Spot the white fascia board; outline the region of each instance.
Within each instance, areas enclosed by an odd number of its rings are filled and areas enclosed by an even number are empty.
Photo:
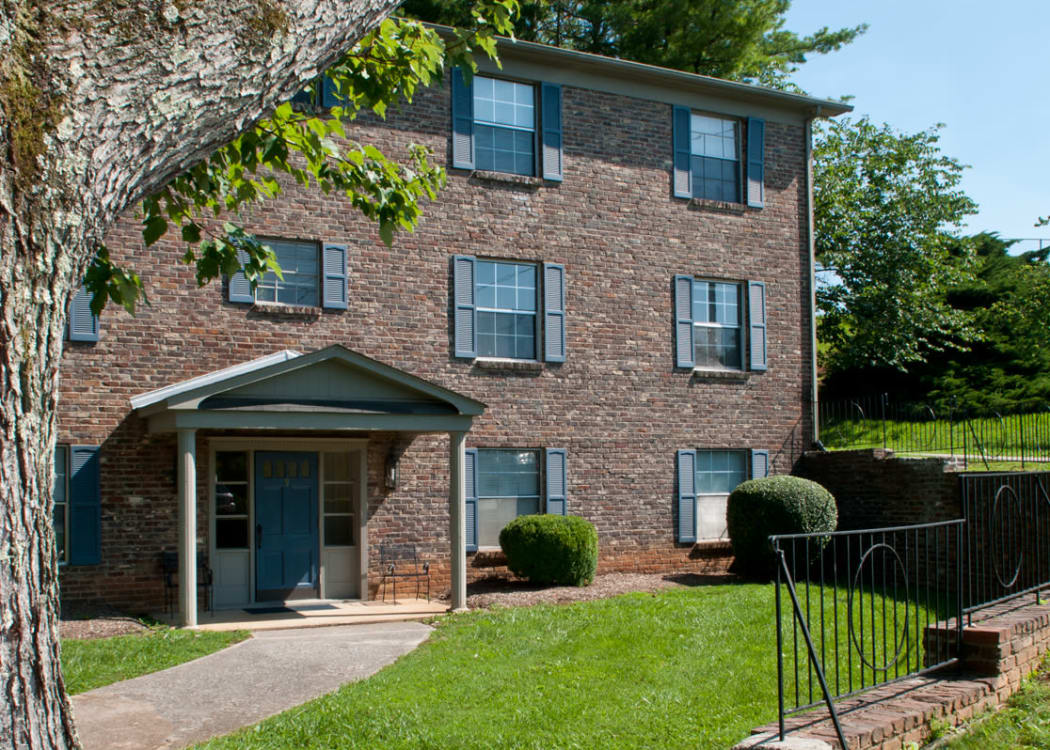
[[[150,406],[188,392],[232,378],[300,357],[302,353],[292,350],[283,350],[278,352],[167,386],[132,397],[130,401],[132,408],[136,410]]]

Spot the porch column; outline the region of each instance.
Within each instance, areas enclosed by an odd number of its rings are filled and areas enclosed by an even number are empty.
[[[450,432],[450,530],[451,552],[451,598],[453,611],[466,610],[466,557],[465,514],[466,510],[465,497],[465,432]]]
[[[179,583],[179,624],[183,626],[195,626],[197,622],[197,583],[196,524],[197,514],[195,429],[179,429],[178,434],[178,485],[179,507],[178,579]]]

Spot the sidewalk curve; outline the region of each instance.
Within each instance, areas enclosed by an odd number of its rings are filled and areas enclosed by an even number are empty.
[[[181,748],[246,726],[334,690],[345,683],[365,678],[413,649],[428,638],[431,628],[418,622],[395,622],[364,625],[261,631],[248,640],[211,655],[169,669],[100,688],[72,697],[76,723],[84,750],[148,750]]]

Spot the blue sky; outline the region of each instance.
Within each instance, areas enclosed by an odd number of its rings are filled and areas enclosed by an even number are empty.
[[[1050,0],[1004,0],[994,3],[966,0],[793,0],[785,28],[803,35],[826,25],[834,29],[866,22],[870,29],[852,44],[833,54],[812,56],[793,77],[798,84],[813,95],[831,98],[851,94],[856,115],[869,115],[876,123],[887,122],[899,130],[914,132],[942,122],[941,151],[969,166],[961,186],[979,204],[980,212],[968,220],[967,231],[995,230],[1005,237],[1042,237],[1050,244],[1050,227],[1034,228],[1037,217],[1050,214],[1050,14]]]

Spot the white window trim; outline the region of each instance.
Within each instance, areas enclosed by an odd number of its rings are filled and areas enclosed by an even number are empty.
[[[268,274],[274,274],[268,270],[252,290],[254,305],[272,308],[300,308],[319,309],[323,308],[324,263],[323,252],[324,243],[313,239],[300,239],[268,236],[258,238],[261,244],[271,246],[276,256],[276,250],[272,247],[272,243],[293,243],[314,245],[315,251],[316,268],[315,281],[315,290],[318,300],[313,304],[304,304],[284,302],[276,300],[259,300],[259,289]],[[278,285],[288,283],[277,278],[275,273],[273,282]],[[273,295],[277,297],[277,286]]]
[[[479,451],[479,464],[477,468],[477,472],[480,478],[480,451],[533,452],[537,454],[537,474],[539,489],[539,494],[535,496],[537,500],[538,514],[542,516],[546,511],[546,479],[544,461],[544,448],[512,447],[473,446],[473,449]],[[479,491],[476,500],[489,499],[511,499],[530,498],[534,496],[482,496]],[[502,548],[498,545],[484,545],[478,544],[477,552],[499,552]],[[475,524],[480,527],[480,507],[476,513]],[[508,360],[514,362],[520,362],[524,360]]]
[[[69,561],[69,551],[71,536],[70,520],[71,464],[71,452],[69,444],[56,444],[56,450],[62,450],[65,455],[65,491],[64,495],[65,499],[63,503],[64,507],[64,530],[65,532],[61,557],[58,561],[59,568],[68,565]],[[53,524],[53,517],[50,522]]]
[[[225,451],[244,451],[248,453],[249,569],[249,604],[256,604],[256,550],[254,541],[255,515],[255,490],[254,475],[256,451],[309,451],[318,453],[318,552],[325,550],[323,535],[324,482],[322,453],[360,450],[359,476],[361,505],[356,531],[359,560],[359,597],[366,601],[368,594],[368,556],[367,517],[368,491],[367,462],[369,441],[365,439],[300,439],[286,438],[210,438],[208,449],[208,523],[209,537],[208,542],[209,562],[214,568],[216,559],[215,512],[215,453]],[[318,562],[318,597],[326,598],[326,578],[322,553]]]
[[[475,361],[480,361],[498,363],[525,363],[542,364],[544,360],[541,356],[544,344],[543,312],[540,308],[544,297],[543,261],[527,260],[521,260],[475,256],[475,264],[479,264],[483,262],[533,266],[536,272],[535,307],[534,311],[522,311],[499,308],[490,308],[475,304],[475,320],[480,312],[492,312],[512,314],[534,314],[534,345],[535,354],[533,358],[502,357],[489,355],[479,355],[475,357]],[[474,295],[477,300],[479,283],[476,265],[474,276]],[[475,332],[476,337],[481,335]]]
[[[740,366],[731,368],[717,367],[706,365],[696,365],[693,369],[694,373],[733,374],[745,375],[750,372],[748,358],[749,346],[748,327],[749,314],[747,288],[747,281],[694,276],[694,290],[696,282],[730,284],[737,287],[738,301],[738,308],[740,312],[740,322],[738,328],[740,332]],[[696,358],[696,344],[695,331],[697,327],[714,328],[720,329],[734,327],[695,321],[692,323],[694,330],[694,348],[693,357]]]

